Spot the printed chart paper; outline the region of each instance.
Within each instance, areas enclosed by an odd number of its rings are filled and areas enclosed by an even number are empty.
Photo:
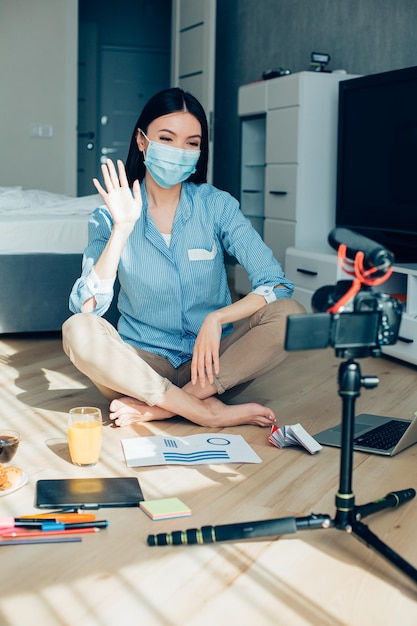
[[[258,463],[262,462],[260,458],[240,435],[218,434],[206,433],[181,438],[166,436],[136,437],[121,440],[127,466],[131,467],[161,465],[170,464],[187,465],[231,463]]]

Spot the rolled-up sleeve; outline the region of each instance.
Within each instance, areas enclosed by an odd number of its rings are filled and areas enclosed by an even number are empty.
[[[289,298],[293,295],[293,290],[292,283],[288,283],[292,286],[288,287],[281,282],[282,287],[275,287],[271,286],[263,285],[252,290],[251,294],[252,293],[263,296],[267,304],[276,300],[284,298]],[[286,280],[285,283],[290,282]]]
[[[100,256],[111,234],[112,224],[111,216],[104,207],[99,207],[92,215],[89,222],[89,243],[83,255],[82,268],[81,276],[77,279],[72,289],[69,300],[69,308],[74,313],[78,313],[82,311],[82,307],[85,302],[91,298],[95,299],[96,305],[91,312],[100,316],[104,314],[110,306],[114,295],[114,290],[115,276],[112,279],[100,280],[94,269],[95,264]]]

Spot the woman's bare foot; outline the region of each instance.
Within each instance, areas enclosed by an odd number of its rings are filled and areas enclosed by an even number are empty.
[[[226,405],[217,398],[210,397],[203,400],[211,414],[202,416],[196,420],[191,420],[200,425],[210,427],[225,427],[241,425],[256,425],[262,427],[271,426],[275,421],[275,415],[273,411],[267,407],[257,403],[250,403],[231,405]]]
[[[150,406],[139,400],[128,397],[122,397],[112,401],[110,405],[110,417],[116,425],[123,427],[135,423],[139,423],[170,418],[177,414],[199,425],[209,427],[224,427],[242,425],[256,425],[262,427],[271,426],[275,421],[275,415],[272,410],[258,403],[249,403],[237,405],[226,405],[217,398],[212,396],[202,400],[193,397],[189,394],[185,394],[188,396],[184,407],[176,413],[160,406]],[[165,398],[177,389],[173,386],[166,394]],[[188,398],[190,402],[188,407]]]
[[[109,417],[113,420],[116,425],[122,427],[130,425],[134,423],[146,422],[156,420],[166,419],[174,416],[174,413],[167,411],[167,410],[157,406],[150,406],[143,402],[137,399],[129,397],[122,397],[112,401],[110,405],[110,413]]]

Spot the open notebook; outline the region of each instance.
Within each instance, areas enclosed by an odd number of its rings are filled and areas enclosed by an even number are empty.
[[[370,453],[392,456],[398,453],[417,442],[417,415],[412,421],[369,414],[360,414],[355,417],[354,430],[354,450]],[[313,436],[320,444],[325,445],[339,447],[341,446],[341,424],[324,430]]]

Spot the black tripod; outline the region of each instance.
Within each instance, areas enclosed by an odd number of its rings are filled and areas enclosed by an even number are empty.
[[[342,399],[342,430],[339,490],[336,495],[336,513],[333,520],[329,515],[315,514],[305,517],[292,517],[252,522],[204,527],[148,536],[147,541],[150,546],[211,543],[215,542],[256,538],[294,533],[300,530],[323,529],[335,528],[352,534],[363,541],[417,583],[417,570],[383,542],[361,521],[364,517],[388,508],[395,508],[415,497],[416,491],[412,488],[387,494],[385,497],[360,506],[355,506],[355,497],[352,491],[353,441],[355,406],[356,399],[360,394],[361,387],[372,388],[378,385],[378,378],[373,376],[362,377],[359,365],[352,357],[340,365],[338,374],[339,394]]]
[[[378,385],[378,379],[374,377],[362,377],[359,364],[352,358],[340,364],[338,377],[339,385],[339,394],[342,399],[342,442],[340,464],[340,475],[339,490],[336,496],[336,514],[330,525],[353,534],[363,541],[411,578],[417,583],[417,570],[383,542],[361,521],[366,516],[388,508],[395,508],[413,498],[417,494],[413,488],[391,493],[381,499],[359,506],[355,506],[355,497],[352,490],[353,442],[355,407],[355,400],[360,394],[361,387],[372,388]]]

